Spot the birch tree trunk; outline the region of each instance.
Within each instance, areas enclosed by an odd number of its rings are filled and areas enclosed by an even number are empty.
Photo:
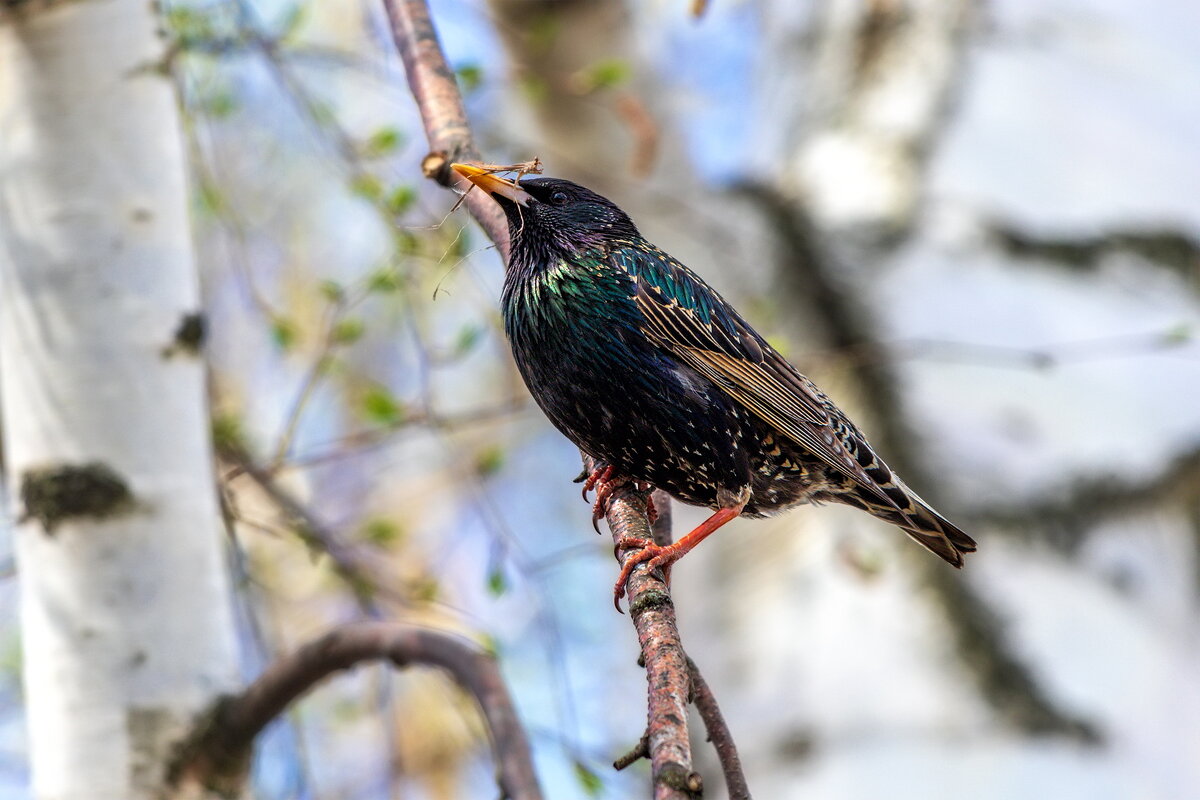
[[[196,354],[199,295],[189,227],[180,119],[171,82],[153,65],[164,53],[154,7],[140,0],[90,0],[0,11],[0,386],[9,484],[19,492],[16,545],[21,587],[24,669],[34,791],[39,800],[108,800],[161,797],[171,746],[194,716],[237,681],[229,580],[221,553],[202,364]]]
[[[771,0],[760,8],[769,68],[762,72],[764,106],[778,123],[764,128],[757,157],[773,165],[782,157],[784,190],[804,202],[814,221],[827,233],[883,250],[910,232],[923,201],[925,170],[966,72],[964,53],[977,5],[970,0],[824,0],[811,4]]]

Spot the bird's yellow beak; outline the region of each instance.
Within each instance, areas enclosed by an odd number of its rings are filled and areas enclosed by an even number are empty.
[[[461,163],[452,163],[452,168],[476,186],[491,195],[502,197],[520,206],[525,206],[533,197],[515,182],[501,178],[489,170],[473,165]]]

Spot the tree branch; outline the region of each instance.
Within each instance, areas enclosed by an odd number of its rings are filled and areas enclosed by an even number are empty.
[[[691,683],[692,699],[705,725],[709,740],[715,748],[724,774],[729,800],[752,800],[734,740],[713,693],[693,660],[688,656],[687,661]]]
[[[507,265],[509,250],[507,222],[500,207],[482,192],[470,191],[470,184],[453,173],[449,165],[455,161],[481,161],[473,139],[454,73],[446,61],[425,0],[384,0],[393,38],[403,61],[410,89],[420,111],[423,125],[431,151],[421,163],[425,176],[447,187],[458,186],[467,192],[465,203],[470,213],[497,247]]]
[[[1105,257],[1117,254],[1137,257],[1190,281],[1200,267],[1200,240],[1186,230],[1167,228],[1120,228],[1096,234],[1043,234],[1025,230],[1014,222],[1003,220],[986,221],[986,230],[992,240],[1004,254],[1015,260],[1038,260],[1076,271],[1084,271],[1095,268]]]
[[[374,600],[384,585],[382,578],[372,567],[370,558],[345,541],[319,519],[296,497],[282,486],[272,472],[255,464],[249,455],[239,448],[225,446],[220,448],[219,455],[250,479],[283,516],[289,519],[297,534],[306,544],[328,555],[336,572],[353,592],[362,610],[369,615],[377,616],[378,612]],[[398,593],[388,592],[397,600],[404,600]]]
[[[648,708],[647,733],[655,800],[686,800],[702,793],[702,779],[694,770],[687,721],[691,687],[687,656],[683,649],[676,623],[674,605],[661,572],[640,569],[633,572],[627,584],[627,597],[630,615],[637,633],[648,684]],[[659,528],[655,537],[652,533],[647,514],[646,495],[636,490],[630,481],[615,490],[608,502],[606,517],[614,543],[626,537],[662,540],[663,530]],[[637,551],[631,549],[618,551],[617,558],[621,565]],[[594,469],[594,460],[584,456],[585,470],[590,474]]]
[[[1125,477],[1102,473],[1079,477],[1067,484],[1055,486],[1044,495],[1030,498],[1021,503],[978,507],[970,511],[970,518],[1005,529],[1014,535],[1029,537],[1033,535],[1061,552],[1069,554],[1076,552],[1091,530],[1106,520],[1118,515],[1137,513],[1150,508],[1177,504],[1185,507],[1200,500],[1200,441],[1175,456],[1157,473],[1147,477]]]
[[[495,660],[463,640],[441,632],[393,623],[359,622],[333,630],[274,663],[244,691],[225,698],[182,746],[170,772],[171,784],[178,787],[190,782],[221,794],[236,794],[248,775],[252,745],[264,728],[288,707],[334,673],[368,661],[387,660],[399,668],[417,664],[445,669],[460,687],[477,699],[491,738],[497,769],[497,779],[504,797],[513,800],[541,800],[542,796],[533,767],[528,741]]]

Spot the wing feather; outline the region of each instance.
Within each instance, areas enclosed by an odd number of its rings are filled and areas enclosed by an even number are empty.
[[[854,480],[887,506],[900,508],[864,470],[842,440],[837,429],[847,423],[826,396],[760,337],[737,313],[689,269],[657,249],[643,254],[623,250],[613,259],[634,281],[634,299],[646,322],[644,333],[652,342],[721,387],[748,410],[800,444],[816,458],[838,472]]]

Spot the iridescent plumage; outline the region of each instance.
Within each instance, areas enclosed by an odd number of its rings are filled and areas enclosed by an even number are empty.
[[[502,299],[504,321],[517,365],[533,397],[557,428],[581,448],[621,476],[658,487],[681,501],[717,510],[710,521],[669,548],[647,547],[645,557],[630,558],[617,590],[640,560],[665,567],[726,521],[738,515],[761,516],[807,502],[835,501],[855,506],[902,528],[909,536],[956,567],[976,543],[921,500],[876,455],[861,432],[829,398],[771,347],[724,299],[685,266],[641,237],[628,216],[608,200],[569,181],[532,177],[513,184],[465,165],[455,166],[498,200],[508,217],[512,246]]]

